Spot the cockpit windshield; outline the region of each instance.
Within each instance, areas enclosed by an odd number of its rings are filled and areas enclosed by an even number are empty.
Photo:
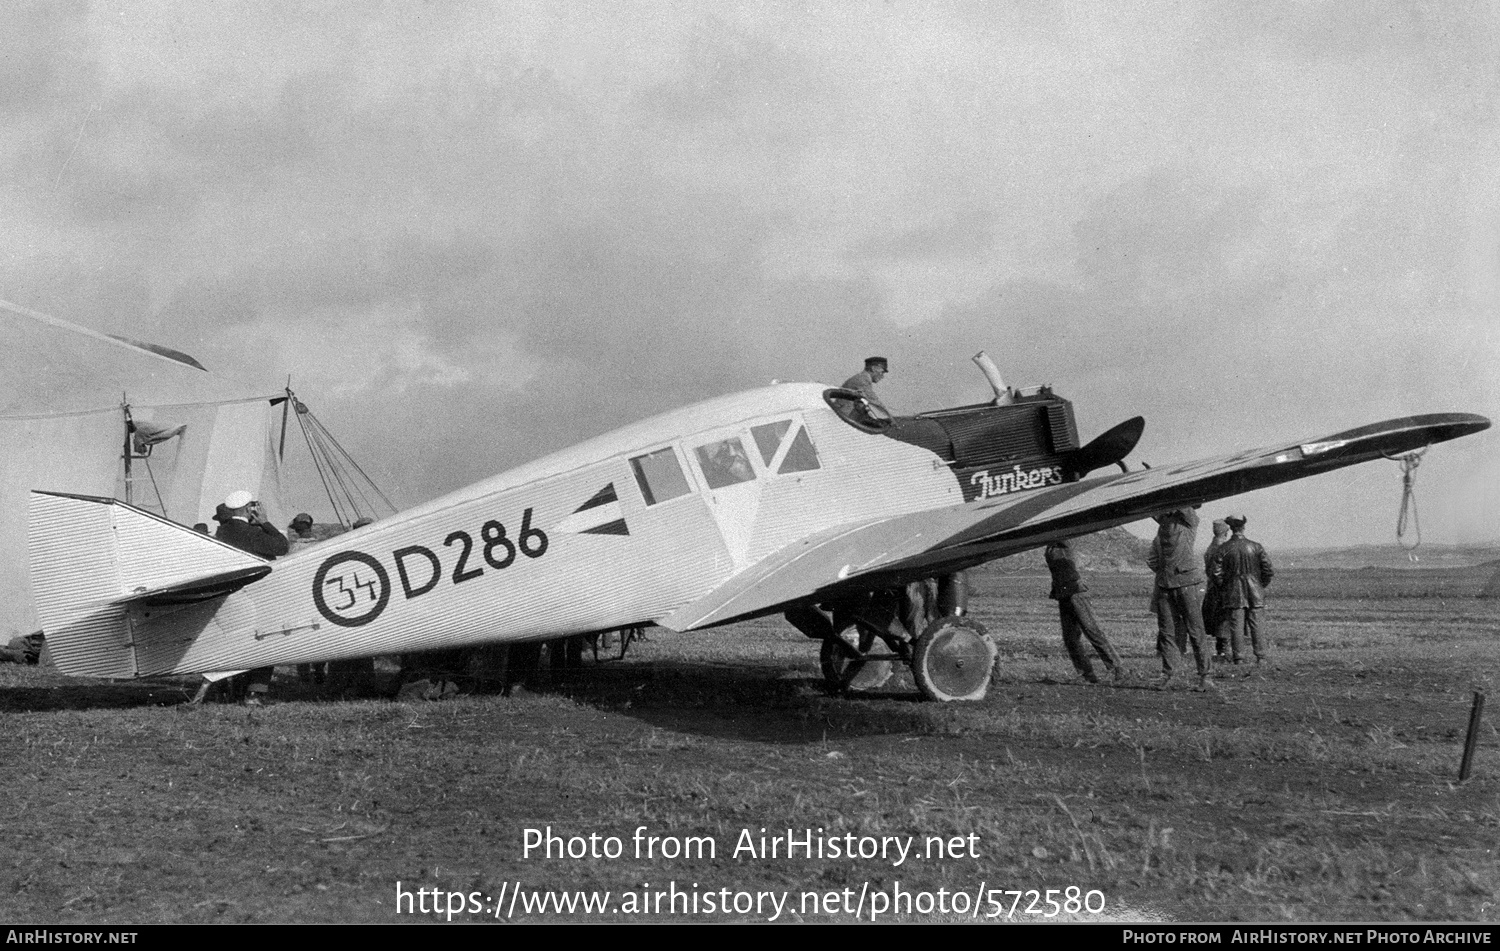
[[[830,388],[823,393],[825,402],[845,421],[863,431],[871,433],[881,433],[891,425],[890,418],[878,415],[860,393],[853,390],[838,388]]]
[[[791,420],[782,420],[752,427],[752,434],[768,470],[774,466],[777,474],[810,471],[820,468],[818,455],[804,426]],[[796,432],[788,437],[795,424]],[[777,456],[781,459],[777,465]]]

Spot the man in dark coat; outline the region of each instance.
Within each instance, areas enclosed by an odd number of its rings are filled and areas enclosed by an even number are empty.
[[[1225,519],[1232,532],[1231,538],[1216,551],[1209,567],[1210,575],[1220,586],[1222,626],[1226,628],[1235,664],[1242,663],[1245,657],[1244,638],[1247,633],[1258,665],[1270,661],[1270,641],[1261,628],[1264,603],[1264,590],[1275,574],[1268,555],[1260,544],[1244,537],[1246,518],[1242,515],[1232,515]]]
[[[1064,644],[1078,673],[1089,683],[1099,683],[1082,640],[1086,637],[1105,665],[1108,677],[1117,684],[1127,678],[1119,655],[1096,620],[1068,540],[1062,539],[1049,543],[1043,555],[1053,579],[1049,597],[1058,602]]]
[[[235,547],[268,560],[287,554],[289,547],[288,539],[269,521],[262,506],[253,500],[249,492],[241,490],[231,493],[225,500],[222,506],[228,517],[222,521],[215,533],[215,538]],[[265,667],[247,671],[243,676],[247,684],[245,704],[253,706],[262,705],[275,668]]]
[[[1215,641],[1215,661],[1228,661],[1228,652],[1227,632],[1221,625],[1222,616],[1220,587],[1214,580],[1209,570],[1213,558],[1218,550],[1230,535],[1229,526],[1223,519],[1213,521],[1213,537],[1204,555],[1205,574],[1207,575],[1206,591],[1202,604],[1202,614],[1206,634],[1213,637]]]
[[[224,505],[229,517],[220,524],[215,533],[215,538],[242,550],[269,560],[288,554],[289,546],[287,537],[267,519],[263,507],[253,500],[249,492],[237,491],[227,496]]]
[[[1163,666],[1163,678],[1158,687],[1164,690],[1173,679],[1188,643],[1192,646],[1198,674],[1197,690],[1213,690],[1211,658],[1208,653],[1201,609],[1204,575],[1194,549],[1198,516],[1192,507],[1185,507],[1154,517],[1159,527],[1148,558],[1148,566],[1157,574],[1152,603],[1158,617],[1158,650]]]

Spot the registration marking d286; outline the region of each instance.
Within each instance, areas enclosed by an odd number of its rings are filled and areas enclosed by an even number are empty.
[[[389,575],[381,561],[365,552],[349,551],[330,556],[320,567],[313,581],[314,602],[321,614],[334,624],[346,627],[362,626],[375,620],[387,608],[392,590]],[[446,577],[454,586],[481,577],[487,568],[501,571],[515,564],[518,553],[532,560],[544,556],[550,543],[545,532],[532,526],[532,507],[523,512],[521,527],[513,539],[502,522],[491,519],[481,524],[478,541],[466,530],[451,531],[442,542],[443,549],[453,553],[451,573]],[[402,547],[389,553],[406,601],[434,590],[444,579],[443,561],[433,548],[421,544]]]

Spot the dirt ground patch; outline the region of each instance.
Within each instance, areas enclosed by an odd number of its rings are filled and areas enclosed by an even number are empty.
[[[1277,669],[1222,677],[1217,694],[1149,689],[1157,668],[1143,576],[1093,576],[1096,609],[1137,676],[1123,687],[1086,686],[1071,672],[1043,577],[980,575],[975,613],[1003,645],[995,687],[981,704],[924,704],[904,675],[876,695],[830,698],[818,683],[816,648],[778,619],[681,636],[655,631],[624,660],[591,666],[575,679],[511,697],[462,697],[440,702],[332,699],[279,676],[271,707],[185,706],[192,683],[77,681],[40,668],[0,667],[0,750],[9,818],[0,829],[0,919],[40,923],[209,922],[392,922],[447,919],[416,907],[460,902],[454,920],[768,920],[774,905],[735,906],[736,895],[784,896],[777,920],[853,921],[855,896],[908,896],[876,917],[887,920],[1035,920],[1046,915],[1045,890],[1055,889],[1059,918],[1088,921],[1085,898],[1112,920],[1235,921],[1496,921],[1500,885],[1500,747],[1490,707],[1473,778],[1455,781],[1473,692],[1490,688],[1500,653],[1500,601],[1474,597],[1491,571],[1447,574],[1286,572],[1270,604]],[[549,830],[560,840],[617,837],[622,854],[548,858],[525,843]],[[858,843],[911,840],[908,857],[829,855],[828,842]],[[559,909],[556,896],[607,893],[604,907]],[[785,854],[786,832],[825,844],[821,855]]]

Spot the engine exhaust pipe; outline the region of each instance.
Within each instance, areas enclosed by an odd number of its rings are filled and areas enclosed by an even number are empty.
[[[1008,405],[1014,402],[1014,395],[1011,389],[1004,383],[999,369],[985,351],[981,351],[972,358],[986,378],[995,394],[994,405]]]

